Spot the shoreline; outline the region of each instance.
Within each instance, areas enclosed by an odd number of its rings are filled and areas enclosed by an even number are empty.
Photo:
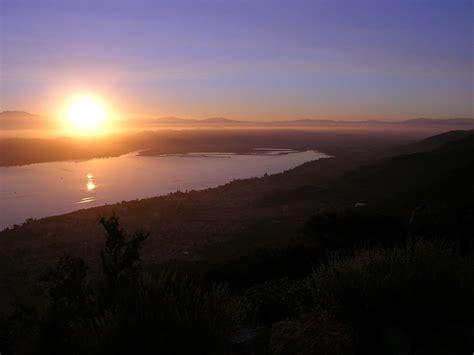
[[[300,163],[299,161],[296,166],[290,161],[279,163],[289,165],[288,169],[274,164],[273,169],[279,169],[273,172],[270,167],[262,168],[268,172],[262,172],[263,170],[259,172],[251,172],[252,167],[246,176],[237,175],[229,176],[227,180],[225,175],[218,179],[220,181],[205,183],[209,178],[209,174],[205,174],[201,176],[197,176],[189,181],[182,181],[183,186],[170,187],[176,184],[172,181],[165,178],[160,189],[154,190],[148,195],[146,191],[154,189],[152,185],[146,185],[150,187],[142,191],[137,191],[137,195],[133,196],[127,196],[122,198],[120,195],[120,188],[113,190],[106,188],[106,190],[100,190],[98,194],[92,191],[89,193],[77,191],[74,196],[59,196],[58,204],[63,205],[69,201],[73,205],[70,205],[71,209],[62,211],[53,212],[50,214],[30,215],[21,220],[13,221],[9,224],[2,227],[1,231],[16,228],[23,225],[29,221],[37,221],[43,219],[57,216],[91,208],[103,207],[118,204],[124,202],[137,201],[141,201],[148,198],[153,198],[166,196],[174,193],[178,193],[184,191],[201,191],[226,185],[234,181],[240,181],[248,179],[257,179],[266,176],[270,176],[297,168],[303,164],[317,160],[332,157],[327,154],[312,150],[299,152],[279,149],[280,154],[265,154],[272,151],[265,150],[264,154],[236,154],[231,156],[213,155],[204,155],[200,153],[197,155],[173,155],[151,156],[148,158],[184,158],[219,159],[224,158],[229,159],[233,157],[239,156],[271,158],[292,154],[305,153],[313,153],[314,158]],[[77,179],[78,175],[83,170],[83,164],[74,167],[74,170],[62,168],[60,170],[73,174],[66,179],[67,174],[63,177],[60,171],[50,176],[55,176],[59,181],[69,187],[71,183],[75,183],[71,179]],[[49,162],[29,165],[33,168],[40,169],[39,173],[53,169],[50,171],[57,171],[59,162]],[[4,194],[3,201],[20,198],[16,193],[17,190],[10,190],[8,193],[5,189]],[[147,159],[148,157],[142,157],[134,152],[115,158],[118,159],[126,157]],[[78,164],[92,162],[100,159],[93,159],[82,161],[68,161],[67,164]],[[33,197],[34,205],[38,206],[41,202],[42,197],[40,195],[39,199]],[[8,167],[19,171],[11,172],[14,174],[21,173],[23,167]],[[95,171],[107,170],[107,165],[100,165]],[[121,165],[125,164],[123,168],[127,169],[128,161],[122,161]],[[160,164],[159,162],[149,161],[146,164]],[[108,185],[110,176],[102,183]],[[236,162],[236,167],[243,163]],[[298,160],[306,159],[304,155]],[[220,163],[214,167],[219,169]],[[156,169],[160,169],[160,165],[156,165]],[[127,180],[121,182],[122,186]],[[74,208],[79,206],[83,207],[78,209]],[[114,162],[109,163],[114,167]],[[112,174],[113,171],[109,171],[109,175]],[[182,170],[178,168],[177,173]],[[100,205],[95,204],[100,201]],[[101,183],[99,180],[99,189]],[[29,191],[23,191],[25,194]],[[80,202],[72,202],[76,200]],[[107,159],[113,159],[113,158],[104,158]],[[108,165],[108,162],[103,163]],[[87,203],[83,201],[86,199]],[[131,166],[135,166],[136,163]],[[45,167],[43,164],[47,164]],[[161,189],[164,191],[159,191]]]

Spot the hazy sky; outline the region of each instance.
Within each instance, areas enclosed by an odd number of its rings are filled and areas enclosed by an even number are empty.
[[[473,85],[473,0],[414,0],[240,1],[162,1],[0,0],[0,80],[0,110],[23,110],[44,114],[54,114],[68,95],[85,91],[99,95],[124,116],[175,116],[193,118],[224,116],[229,118],[261,120],[315,118],[344,119],[396,119],[420,117],[472,117]]]

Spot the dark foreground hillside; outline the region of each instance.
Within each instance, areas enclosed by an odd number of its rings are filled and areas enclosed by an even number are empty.
[[[2,354],[100,354],[158,353],[163,354],[459,354],[472,352],[474,335],[474,263],[472,243],[474,224],[474,135],[467,133],[453,139],[436,138],[439,143],[399,155],[376,160],[365,155],[345,155],[314,164],[310,163],[283,174],[234,183],[217,189],[134,202],[37,221],[1,233],[2,252],[2,291],[10,293],[0,323],[0,346]],[[160,254],[160,242],[167,246],[166,253]],[[118,217],[107,218],[114,212]]]

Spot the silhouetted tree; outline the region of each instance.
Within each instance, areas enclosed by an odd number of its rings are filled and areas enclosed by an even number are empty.
[[[139,250],[145,240],[148,238],[149,234],[141,232],[135,232],[132,237],[128,237],[124,231],[120,227],[118,218],[114,215],[109,218],[101,218],[100,221],[107,233],[107,239],[104,247],[101,252],[101,256],[103,271],[105,278],[105,290],[106,296],[114,298],[123,296],[124,292],[131,289],[138,279],[140,269],[139,264],[140,259]]]

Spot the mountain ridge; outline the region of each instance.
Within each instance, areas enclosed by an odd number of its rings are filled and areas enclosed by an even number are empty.
[[[446,119],[426,118],[417,118],[398,121],[370,120],[353,120],[303,119],[272,121],[260,121],[238,120],[231,119],[224,117],[211,117],[203,119],[195,119],[175,117],[164,117],[145,119],[126,119],[121,121],[126,125],[147,125],[170,126],[174,125],[185,126],[225,126],[258,127],[368,127],[441,127],[446,126],[467,128],[472,127],[474,130],[474,118],[450,118]],[[50,123],[51,118],[47,116],[39,115],[20,110],[16,111],[13,110],[0,112],[0,128],[7,127],[24,126],[30,124]]]

